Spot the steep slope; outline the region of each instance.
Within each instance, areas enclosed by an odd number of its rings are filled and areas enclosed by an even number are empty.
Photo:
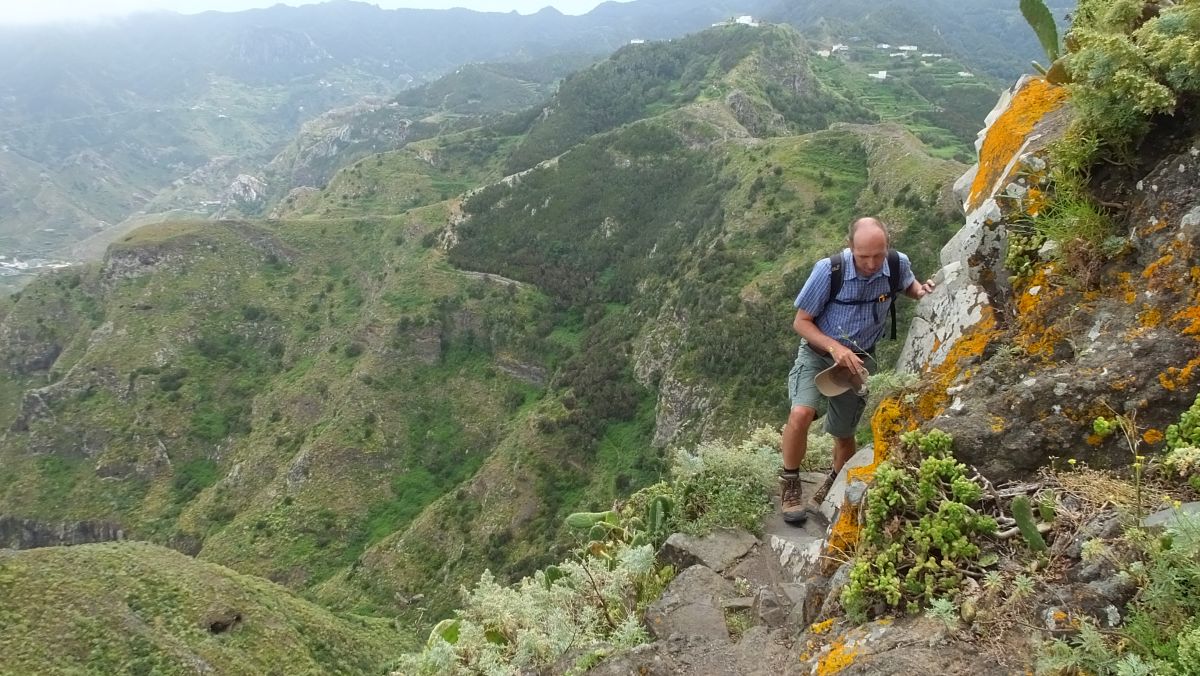
[[[932,269],[938,245],[949,233],[946,186],[962,165],[925,157],[919,141],[898,127],[853,126],[756,142],[719,99],[690,104],[591,138],[551,161],[471,194],[441,236],[455,265],[532,282],[570,312],[556,333],[573,332],[580,349],[551,379],[552,393],[466,484],[435,503],[407,529],[370,548],[356,564],[319,587],[318,597],[342,607],[373,607],[392,590],[401,590],[401,604],[388,603],[411,620],[453,606],[455,588],[483,566],[517,576],[559,554],[550,534],[567,508],[596,509],[634,486],[645,455],[636,445],[657,447],[744,433],[747,420],[775,420],[780,414],[776,380],[792,361],[789,300],[809,270],[806,263],[836,247],[845,225],[860,206],[881,207],[898,227],[899,242],[913,251],[917,265]]]
[[[663,448],[781,422],[778,381],[793,357],[790,301],[814,260],[839,246],[845,226],[861,207],[884,208],[897,226],[898,244],[920,255],[920,242],[940,236],[942,203],[932,186],[960,170],[952,161],[923,161],[922,143],[897,126],[844,126],[798,135],[785,135],[787,117],[765,92],[773,67],[761,59],[767,44],[793,46],[792,65],[803,75],[804,47],[787,28],[747,32],[731,26],[727,38],[699,39],[682,63],[707,68],[726,61],[700,88],[739,88],[747,98],[716,96],[651,106],[643,118],[584,139],[525,173],[503,177],[503,167],[528,127],[489,126],[433,139],[359,161],[338,173],[325,191],[298,198],[285,220],[168,223],[141,229],[113,244],[100,264],[47,277],[24,292],[2,319],[1,423],[10,430],[0,443],[0,461],[15,471],[0,477],[0,514],[52,524],[101,519],[148,539],[305,590],[338,608],[400,614],[404,624],[426,623],[454,607],[457,587],[488,567],[504,577],[520,575],[555,557],[565,512],[602,506],[660,478]],[[756,138],[744,123],[742,99],[785,126],[768,138]],[[440,200],[474,185],[464,197]]]
[[[179,674],[203,672],[379,673],[396,654],[403,637],[387,621],[338,616],[296,597],[279,586],[158,547],[137,543],[117,543],[14,552],[0,549],[0,588],[5,600],[0,615],[6,629],[0,637],[0,673],[148,673]]]

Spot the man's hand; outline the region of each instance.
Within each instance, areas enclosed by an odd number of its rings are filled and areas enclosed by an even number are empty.
[[[910,297],[918,300],[933,292],[936,286],[932,278],[922,283],[914,280],[908,289],[906,289],[906,294]]]
[[[861,358],[852,350],[839,343],[834,343],[830,349],[830,353],[836,364],[842,366],[855,374],[866,375],[866,369]]]

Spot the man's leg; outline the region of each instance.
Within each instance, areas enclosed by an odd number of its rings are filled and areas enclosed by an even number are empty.
[[[807,518],[807,508],[803,499],[802,486],[799,476],[799,467],[806,453],[807,439],[810,426],[816,415],[816,410],[810,406],[793,405],[783,432],[782,446],[783,466],[780,476],[782,518],[787,524],[802,525]]]
[[[842,468],[857,451],[856,438],[852,437],[834,438],[832,469],[835,474],[841,471]]]
[[[787,423],[784,428],[782,436],[782,445],[783,467],[785,471],[797,471],[806,454],[808,433],[811,425],[816,416],[816,410],[807,406],[792,406]]]
[[[817,416],[817,407],[822,398],[814,383],[814,377],[826,367],[820,357],[807,347],[802,345],[798,352],[797,358],[789,374],[788,383],[790,406],[788,421],[783,431],[782,448],[782,469],[780,475],[782,513],[785,522],[796,525],[802,524],[808,517],[798,470],[807,450],[807,442],[809,430],[813,421]]]
[[[834,437],[832,467],[831,471],[822,485],[813,495],[806,506],[810,511],[819,512],[821,505],[843,467],[858,450],[854,432],[864,412],[866,403],[865,399],[852,392],[847,393],[831,398],[829,402],[829,412],[825,424],[826,430]]]

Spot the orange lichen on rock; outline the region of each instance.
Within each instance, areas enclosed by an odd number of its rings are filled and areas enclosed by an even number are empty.
[[[988,131],[979,153],[979,170],[972,184],[968,200],[969,209],[976,209],[984,198],[985,194],[1002,180],[1010,162],[1021,149],[1026,139],[1040,120],[1065,102],[1067,94],[1065,89],[1051,84],[1041,77],[1032,80],[1014,95],[1007,110],[998,117]]]
[[[1030,188],[1026,194],[1025,203],[1025,211],[1029,216],[1036,217],[1045,207],[1048,202],[1045,192],[1036,188]]]
[[[1173,391],[1180,387],[1189,384],[1195,373],[1196,368],[1200,366],[1200,356],[1188,362],[1183,368],[1170,367],[1165,373],[1160,373],[1158,377],[1160,385],[1168,390]]]
[[[851,664],[858,653],[852,646],[847,646],[844,637],[840,637],[832,642],[830,652],[818,662],[816,672],[817,676],[828,676],[839,673]]]
[[[1162,313],[1157,307],[1147,306],[1137,316],[1138,320],[1142,327],[1147,328],[1154,328],[1162,324]]]
[[[826,539],[826,555],[825,560],[829,562],[828,568],[834,569],[844,560],[848,560],[858,541],[861,531],[858,515],[858,511],[855,506],[846,504],[839,510],[837,519],[833,524]]]
[[[1161,269],[1171,264],[1174,260],[1174,254],[1168,253],[1149,265],[1143,270],[1142,275],[1144,279],[1150,280],[1157,276]]]
[[[1118,292],[1126,304],[1133,304],[1136,300],[1137,296],[1137,292],[1132,285],[1132,274],[1128,272],[1122,272],[1117,274],[1117,286]]]
[[[1052,263],[1037,268],[1027,281],[1014,290],[1016,301],[1017,325],[1013,343],[1021,348],[1029,355],[1050,358],[1054,353],[1056,348],[1065,338],[1062,331],[1054,327],[1055,311],[1054,302],[1065,294],[1064,288],[1051,282],[1052,275],[1056,270],[1056,265]]]
[[[1164,439],[1164,434],[1159,430],[1155,428],[1149,428],[1143,433],[1142,438],[1144,442],[1150,445],[1155,445],[1161,443]]]
[[[1168,220],[1160,218],[1138,229],[1138,235],[1143,238],[1163,230],[1168,224]]]
[[[1176,324],[1182,324],[1181,333],[1185,335],[1200,336],[1200,305],[1192,305],[1181,310],[1172,316],[1171,321]]]

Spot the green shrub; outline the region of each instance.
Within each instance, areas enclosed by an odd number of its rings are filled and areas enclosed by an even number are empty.
[[[1200,395],[1199,394],[1191,407],[1183,412],[1178,423],[1168,426],[1166,433],[1166,444],[1167,454],[1164,460],[1164,466],[1167,471],[1189,482],[1193,489],[1200,491]]]
[[[753,532],[760,532],[763,517],[773,509],[768,496],[777,482],[778,458],[775,448],[753,437],[739,445],[715,442],[701,444],[692,451],[679,450],[674,459],[672,492],[679,507],[675,519],[675,529],[695,535],[702,535],[717,527],[738,527]]]
[[[1148,131],[1151,115],[1174,114],[1182,98],[1200,93],[1200,3],[1188,2],[1150,6],[1140,0],[1080,0],[1066,39],[1069,52],[1064,60],[1071,79],[1070,89],[1073,106],[1078,116],[1072,127],[1073,137],[1094,142],[1094,152],[1076,158],[1073,168],[1082,170],[1103,157],[1128,159],[1137,141]]]
[[[949,456],[952,438],[937,429],[927,434],[912,432],[904,435],[902,441],[912,451],[918,451],[924,456],[918,467],[885,462],[879,466],[867,498],[865,523],[849,582],[842,592],[841,602],[852,618],[865,619],[868,609],[878,603],[915,613],[938,599],[953,599],[962,582],[964,569],[981,559],[980,538],[996,532],[996,520],[979,514],[973,506],[982,498],[982,487],[967,477],[966,466]]]
[[[189,501],[202,490],[216,483],[219,477],[217,464],[213,460],[206,458],[197,458],[178,466],[172,484],[176,501],[181,503]]]

